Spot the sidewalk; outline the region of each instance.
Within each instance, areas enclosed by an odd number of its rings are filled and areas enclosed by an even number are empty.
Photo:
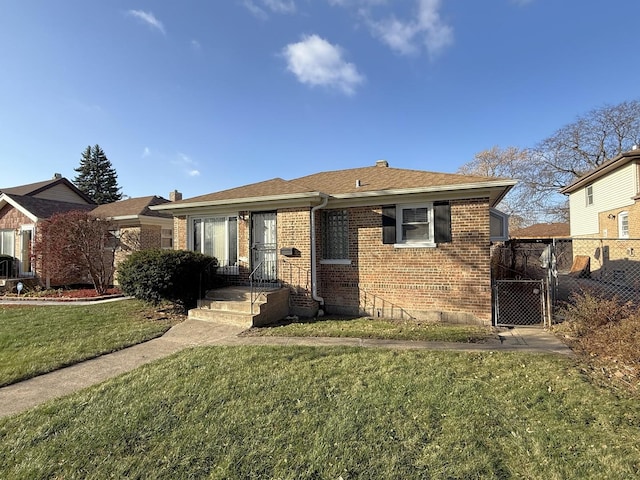
[[[5,387],[0,388],[0,417],[17,414],[53,399],[65,396],[179,351],[193,346],[220,345],[230,346],[253,345],[349,346],[403,349],[419,349],[465,351],[518,351],[572,355],[572,351],[550,333],[538,328],[516,328],[499,333],[501,338],[480,344],[362,339],[353,338],[299,337],[262,337],[238,336],[243,328],[210,322],[189,319],[171,328],[163,336],[147,342]]]

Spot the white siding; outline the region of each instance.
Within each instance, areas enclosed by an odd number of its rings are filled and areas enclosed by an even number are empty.
[[[638,176],[637,164],[631,163],[592,183],[593,189],[593,205],[586,206],[586,188],[582,188],[569,195],[571,236],[588,235],[599,235],[598,213],[604,211],[631,206],[634,202],[633,198],[638,192],[637,180]]]
[[[63,184],[58,184],[39,193],[34,197],[45,199],[71,203],[88,204],[85,200],[72,190]]]

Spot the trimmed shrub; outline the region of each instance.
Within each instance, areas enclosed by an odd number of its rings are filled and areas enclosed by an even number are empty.
[[[563,326],[565,330],[569,330],[573,334],[577,336],[582,336],[610,324],[615,324],[634,315],[634,308],[632,304],[628,302],[622,302],[616,297],[608,298],[587,290],[571,295],[570,302],[565,305],[561,312],[565,319]]]
[[[150,249],[135,252],[119,265],[117,277],[121,289],[126,294],[156,305],[164,300],[170,301],[186,310],[195,307],[198,299],[209,289],[219,284],[219,279],[216,274],[217,262],[215,258],[191,251],[174,250]]]

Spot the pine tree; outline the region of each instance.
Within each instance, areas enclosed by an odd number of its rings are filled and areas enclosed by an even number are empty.
[[[88,146],[83,152],[79,167],[74,170],[79,174],[75,177],[74,182],[79,189],[98,204],[105,204],[120,200],[123,197],[117,182],[117,175],[115,170],[103,151],[97,143],[94,147]]]

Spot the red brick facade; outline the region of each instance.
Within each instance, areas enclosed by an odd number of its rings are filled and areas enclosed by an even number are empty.
[[[407,313],[415,318],[433,321],[491,323],[491,295],[489,217],[488,198],[469,201],[456,201],[451,203],[452,241],[432,247],[412,248],[397,248],[392,244],[382,244],[382,207],[362,207],[349,209],[349,249],[350,265],[320,264],[320,295],[324,298],[327,311],[341,313],[363,313],[383,317],[402,317]]]
[[[353,207],[348,209],[349,240],[349,264],[322,263],[322,210],[316,212],[317,293],[324,299],[324,308],[329,313],[367,314],[376,316],[397,318],[410,316],[421,320],[475,323],[491,323],[490,227],[488,198],[451,201],[451,243],[442,243],[434,247],[400,248],[382,242],[382,206]],[[319,305],[312,300],[311,265],[310,208],[278,209],[277,219],[278,277],[282,283],[291,286],[290,305],[291,314],[314,315]],[[247,274],[250,249],[249,215],[242,211],[238,221],[238,249],[241,277]],[[187,248],[187,217],[175,217],[174,228],[175,248]],[[294,255],[284,256],[279,252],[283,248],[295,248]]]

